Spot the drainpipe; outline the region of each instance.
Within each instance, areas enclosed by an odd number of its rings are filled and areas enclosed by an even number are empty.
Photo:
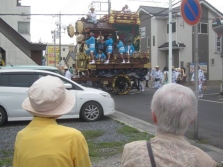
[[[175,14],[176,24],[176,43],[178,46],[179,49],[178,37],[177,39],[178,35],[177,36],[178,32],[178,19],[176,15]],[[180,48],[179,51],[179,62],[178,62],[180,65]],[[179,65],[179,67],[180,67],[180,66]]]
[[[179,44],[177,39],[178,35],[177,36],[178,30],[178,20],[176,15],[175,14],[176,24],[176,43],[178,46],[179,48]]]

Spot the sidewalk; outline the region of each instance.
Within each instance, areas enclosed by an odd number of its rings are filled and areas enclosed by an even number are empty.
[[[147,132],[154,135],[155,134],[157,129],[155,125],[149,123],[144,121],[130,116],[120,112],[116,111],[115,113],[109,116],[111,118],[118,121],[123,123],[127,125],[135,128],[143,132]],[[190,140],[188,139],[189,142],[194,145],[198,147],[204,151],[211,156],[214,160],[220,164],[221,164],[221,161],[223,161],[223,150],[212,146],[210,145],[205,144],[201,144],[197,142],[194,140]]]

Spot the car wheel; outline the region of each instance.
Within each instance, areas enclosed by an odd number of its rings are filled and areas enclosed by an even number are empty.
[[[96,121],[100,119],[101,118],[103,114],[101,106],[98,103],[94,102],[87,102],[86,105],[85,103],[81,109],[81,111],[80,115],[82,119],[88,122]]]
[[[2,125],[6,122],[7,118],[7,117],[6,113],[4,109],[0,107],[0,127]]]

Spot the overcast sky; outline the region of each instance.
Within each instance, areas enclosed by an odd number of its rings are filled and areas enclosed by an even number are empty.
[[[92,1],[90,0],[22,0],[22,6],[31,6],[31,14],[55,14],[61,12],[61,14],[86,14]],[[47,15],[45,16],[31,16],[31,42],[38,42],[41,38],[41,42],[48,43],[53,43],[52,39],[51,30],[55,30],[57,28],[55,24],[56,21],[59,20],[58,16]],[[169,7],[169,0],[111,0],[111,10],[121,10],[124,5],[128,4],[130,9],[136,12],[140,5],[160,7]],[[87,15],[79,16],[61,16],[62,24],[69,25],[70,23],[74,24],[78,18],[80,18]],[[215,7],[221,12],[223,13],[223,0],[206,0]],[[67,32],[62,33],[62,44],[68,44],[75,43],[75,40],[67,35]],[[107,3],[101,3],[103,10],[108,10]],[[97,11],[100,7],[98,4],[94,4]],[[172,4],[176,3],[180,0],[172,0]],[[105,0],[103,2],[109,2]],[[57,42],[58,44],[58,39]]]

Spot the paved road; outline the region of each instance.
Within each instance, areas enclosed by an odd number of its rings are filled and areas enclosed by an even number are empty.
[[[198,118],[199,128],[198,133],[199,137],[203,143],[207,143],[220,148],[223,149],[223,132],[222,134],[223,126],[223,97],[218,95],[218,90],[209,90],[204,93],[206,94],[203,99],[199,100],[199,104],[198,108],[199,112]],[[112,94],[116,104],[116,110],[124,113],[139,119],[152,123],[152,118],[150,112],[150,106],[152,97],[155,91],[154,89],[148,89],[143,92],[135,91],[136,90],[131,91],[128,95],[124,95],[120,96],[121,95]],[[193,138],[194,125],[191,125],[187,131],[186,136],[190,138]]]

